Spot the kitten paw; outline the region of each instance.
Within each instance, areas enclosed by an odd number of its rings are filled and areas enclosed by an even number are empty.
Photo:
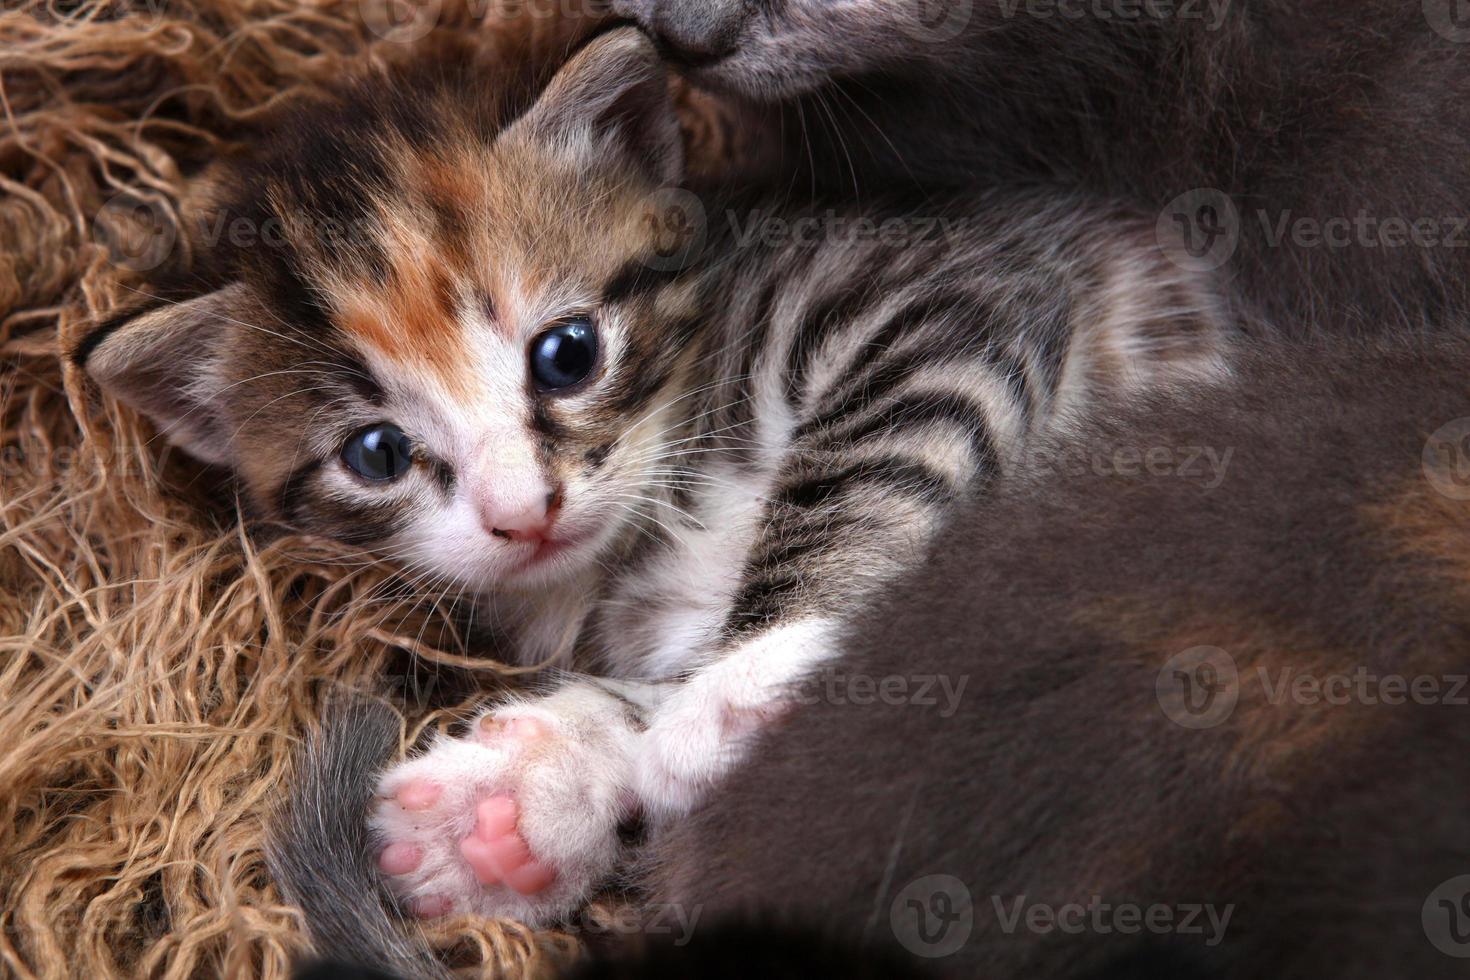
[[[691,811],[730,770],[741,763],[760,732],[800,705],[806,696],[795,685],[831,655],[830,624],[818,619],[773,629],[741,645],[685,682],[657,711],[639,743],[634,769],[636,796],[652,817],[664,819],[675,818]]]
[[[382,778],[370,824],[381,845],[377,864],[409,912],[425,917],[466,914],[514,918],[534,926],[545,925],[575,910],[618,863],[621,847],[616,830],[626,811],[630,730],[622,712],[598,700],[602,693],[569,689],[541,701],[500,709],[484,716],[467,738],[441,740],[424,754],[392,769]]]

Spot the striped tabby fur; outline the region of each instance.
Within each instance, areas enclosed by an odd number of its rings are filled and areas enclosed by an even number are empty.
[[[390,877],[393,891],[423,915],[465,910],[545,922],[572,910],[627,859],[617,829],[632,814],[675,821],[739,758],[745,734],[783,711],[790,684],[833,655],[833,629],[930,547],[949,507],[978,493],[1034,433],[1061,431],[1095,393],[1221,378],[1225,343],[1210,285],[1164,252],[1150,222],[1101,202],[1013,192],[867,211],[867,217],[956,219],[941,235],[822,235],[742,242],[741,224],[710,202],[703,248],[671,270],[669,230],[656,207],[680,178],[678,137],[660,65],[643,36],[624,28],[593,40],[552,79],[513,80],[467,53],[355,84],[282,122],[274,138],[218,182],[234,191],[217,213],[279,230],[278,241],[213,249],[208,266],[96,329],[74,355],[104,386],[151,414],[174,441],[203,459],[232,467],[263,517],[363,545],[483,596],[528,662],[552,657],[582,671],[548,693],[494,706],[464,738],[444,741],[384,776],[370,824],[407,867]],[[341,940],[382,915],[339,907],[350,887],[321,888],[315,868],[342,866],[340,841],[315,841],[304,826],[351,835],[360,815],[324,817],[323,778],[277,847],[277,869],[293,894],[353,958],[372,959],[373,939]],[[527,382],[527,347],[545,327],[584,316],[598,331],[599,363],[584,383],[548,395]],[[365,483],[342,463],[343,442],[363,427],[389,420],[413,439],[413,469],[390,483]],[[483,829],[482,802],[509,796],[517,814],[505,838],[520,862],[491,875],[466,842]],[[555,509],[556,548],[506,535],[485,515],[510,499]],[[774,208],[784,222],[827,215]]]

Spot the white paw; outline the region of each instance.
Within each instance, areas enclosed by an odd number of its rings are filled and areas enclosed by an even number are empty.
[[[818,620],[775,629],[735,648],[685,682],[655,713],[649,728],[639,740],[634,767],[635,788],[639,800],[654,817],[676,817],[690,811],[724,775],[743,760],[753,739],[762,728],[797,706],[795,685],[831,654],[829,623]]]
[[[627,810],[631,728],[622,706],[602,692],[572,685],[547,698],[503,707],[483,715],[466,738],[441,740],[427,752],[390,770],[381,780],[370,824],[380,844],[379,867],[410,911],[425,917],[464,913],[513,918],[534,926],[545,925],[576,909],[617,864],[621,852],[617,829]]]

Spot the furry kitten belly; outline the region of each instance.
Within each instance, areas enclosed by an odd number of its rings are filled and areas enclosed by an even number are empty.
[[[280,247],[225,250],[147,303],[98,326],[73,354],[97,380],[154,417],[176,445],[234,470],[261,516],[354,544],[486,597],[521,642],[520,656],[581,668],[551,690],[493,705],[460,738],[444,739],[382,777],[371,813],[380,869],[405,907],[425,917],[465,911],[545,924],[575,908],[627,861],[619,825],[637,813],[656,825],[678,820],[740,759],[753,732],[793,708],[791,688],[836,652],[834,637],[847,618],[925,554],[945,513],[987,486],[1031,437],[1060,431],[1098,395],[1222,378],[1225,331],[1209,279],[1157,239],[1152,222],[1101,201],[1004,193],[927,201],[929,212],[961,218],[943,236],[762,236],[744,243],[713,205],[701,255],[670,267],[668,230],[649,209],[680,177],[680,141],[661,67],[646,38],[624,29],[592,41],[547,82],[488,90],[491,67],[441,58],[412,75],[363,80],[285,120],[262,151],[227,174],[237,198],[222,210],[286,232]],[[282,873],[309,907],[318,870],[311,861],[282,864]],[[874,211],[867,218],[913,218],[914,210]],[[778,208],[790,227],[814,215]],[[347,889],[371,896],[346,864]],[[321,917],[367,914],[328,905]],[[292,846],[328,848],[299,832]]]

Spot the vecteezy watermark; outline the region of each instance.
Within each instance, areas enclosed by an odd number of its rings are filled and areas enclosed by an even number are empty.
[[[1470,500],[1470,417],[1453,420],[1438,429],[1427,439],[1422,456],[1422,466],[1426,479],[1437,492],[1453,500]]]
[[[1288,242],[1298,249],[1334,248],[1353,248],[1392,250],[1404,248],[1434,249],[1470,249],[1470,217],[1458,215],[1420,216],[1412,218],[1394,215],[1386,216],[1373,215],[1364,207],[1354,215],[1329,217],[1299,216],[1288,210],[1274,215],[1262,209],[1256,213],[1268,247],[1277,248]]]
[[[1156,241],[1162,251],[1177,264],[1191,270],[1210,271],[1223,266],[1234,255],[1239,243],[1241,228],[1239,211],[1231,198],[1222,191],[1212,188],[1196,188],[1178,195],[1167,204],[1158,217],[1155,232]]]
[[[685,268],[700,256],[708,236],[708,218],[703,204],[698,196],[682,188],[670,186],[662,188],[647,197],[643,202],[640,216],[654,243],[653,251],[644,257],[644,265],[659,272],[676,272]]]
[[[1421,921],[1426,936],[1436,949],[1448,956],[1461,959],[1470,958],[1470,873],[1450,878],[1434,889],[1426,899],[1421,912]]]
[[[374,36],[389,42],[406,44],[420,40],[439,24],[443,10],[443,0],[358,0],[358,11],[364,25]]]
[[[941,718],[951,718],[956,711],[969,679],[968,675],[953,676],[942,674],[889,675],[879,677],[828,667],[816,675],[798,682],[790,698],[801,706],[818,704],[868,706],[876,703],[892,706],[911,705],[925,707],[938,706]]]
[[[1211,646],[1197,646],[1175,655],[1166,662],[1156,677],[1156,697],[1166,717],[1182,727],[1193,729],[1212,728],[1227,720],[1234,711],[1240,696],[1240,680],[1235,661],[1224,649]]]
[[[959,878],[945,874],[932,874],[911,882],[901,890],[890,905],[890,926],[897,941],[912,954],[925,958],[940,958],[951,955],[963,947],[971,935],[974,925],[974,910],[969,889]]]
[[[1207,30],[1216,31],[1223,25],[1232,0],[1000,0],[1002,16],[1009,19],[1021,16],[1037,19],[1093,20],[1132,22],[1151,20],[1156,21],[1203,21]]]
[[[898,26],[900,31],[917,41],[928,44],[941,44],[958,38],[967,30],[974,16],[974,0],[903,0],[904,6],[899,10]]]
[[[1070,445],[1058,447],[1024,446],[1002,458],[1002,468],[1008,471],[1023,467],[1031,472],[1039,472],[1074,478],[1090,474],[1103,477],[1137,478],[1143,476],[1178,479],[1195,482],[1205,489],[1213,490],[1224,482],[1234,451],[1232,446],[1222,450],[1211,446],[1142,446],[1118,445],[1105,447]]]
[[[1261,664],[1243,677],[1234,659],[1222,648],[1200,645],[1169,658],[1156,676],[1156,697],[1167,718],[1185,728],[1198,729],[1213,728],[1230,718],[1247,688],[1264,696],[1264,704],[1277,708],[1289,706],[1365,706],[1434,705],[1470,706],[1470,674],[1418,674],[1380,673],[1364,665],[1342,671],[1319,673],[1300,671],[1290,663],[1272,668]]]
[[[1274,674],[1265,667],[1257,667],[1256,672],[1268,702],[1277,707],[1285,704],[1310,705],[1385,705],[1394,706],[1411,703],[1421,705],[1439,704],[1465,706],[1470,703],[1466,693],[1470,675],[1425,675],[1379,674],[1361,665],[1350,673],[1335,673],[1323,675],[1296,672],[1291,666],[1282,666]]]
[[[227,244],[237,249],[284,248],[291,242],[309,240],[329,250],[350,249],[373,243],[381,237],[381,227],[369,218],[345,220],[309,215],[294,215],[288,220],[272,215],[260,220],[253,217],[221,211],[202,212],[181,225],[181,218],[164,200],[124,191],[102,206],[93,223],[94,238],[106,251],[111,263],[136,272],[148,272],[166,263],[182,238],[205,250]]]
[[[1433,30],[1449,41],[1456,43],[1470,43],[1470,0],[1422,0],[1422,10],[1427,21]]]
[[[1351,215],[1302,215],[1289,210],[1256,209],[1245,217],[1230,196],[1216,188],[1197,188],[1174,197],[1159,214],[1156,224],[1157,245],[1176,263],[1192,270],[1209,271],[1224,265],[1237,251],[1246,220],[1259,227],[1259,239],[1269,249],[1356,249],[1388,252],[1399,249],[1454,250],[1470,248],[1470,215],[1450,214],[1426,215],[1378,215],[1363,207]]]
[[[908,215],[876,219],[868,215],[842,213],[832,208],[821,213],[790,217],[757,208],[745,215],[732,210],[726,212],[725,217],[737,245],[743,249],[757,245],[774,248],[789,244],[801,245],[873,242],[896,248],[954,239],[970,222],[964,217],[931,215]]]
[[[1003,896],[993,895],[991,901],[1002,931],[1010,936],[1020,929],[1042,935],[1057,932],[1073,935],[1087,933],[1102,935],[1114,934],[1133,935],[1145,932],[1160,935],[1203,936],[1205,946],[1214,947],[1224,940],[1235,906],[1229,903],[1222,908],[1210,903],[1153,903],[1147,905],[1105,902],[1101,896],[1093,895],[1086,903],[1072,902],[1059,905],[1029,901],[1026,895],[1011,896],[1009,907]]]
[[[599,909],[595,914],[589,912],[570,922],[564,923],[560,930],[575,935],[610,936],[669,936],[676,947],[683,947],[692,940],[703,910],[702,905],[685,905],[680,902],[650,906],[621,906]]]
[[[170,258],[178,239],[178,222],[170,204],[160,196],[125,190],[105,202],[95,217],[92,226],[94,241],[106,251],[109,261],[116,266],[138,273],[153,271]]]

